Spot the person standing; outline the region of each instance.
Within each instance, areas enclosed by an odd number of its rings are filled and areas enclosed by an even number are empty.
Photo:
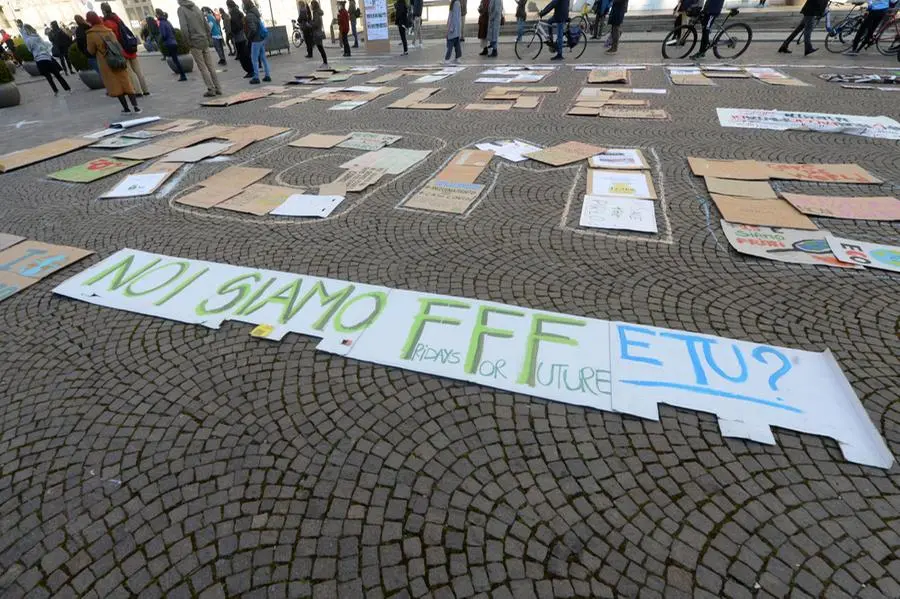
[[[325,34],[323,20],[323,14],[318,0],[312,0],[310,4],[312,39],[313,43],[318,50],[323,61],[322,68],[328,67],[327,56],[323,44],[325,38]]]
[[[127,96],[135,113],[142,112],[138,105],[131,77],[127,68],[127,60],[115,34],[109,29],[95,12],[91,11],[86,14],[86,20],[91,26],[86,35],[87,50],[90,56],[96,56],[101,78],[107,91],[108,96],[118,98],[124,114],[132,112],[126,101]]]
[[[94,71],[99,74],[99,67],[96,58],[89,53],[87,49],[87,41],[86,36],[87,32],[90,28],[90,26],[81,15],[76,14],[74,17],[76,27],[74,36],[76,45],[79,50],[87,59],[89,64]]]
[[[454,63],[458,63],[461,56],[461,47],[460,43],[461,29],[461,17],[460,0],[451,0],[448,13],[446,44],[446,50],[444,62],[450,62],[451,50],[455,51]]]
[[[355,0],[349,0],[349,11],[351,31],[354,38],[353,48],[358,48],[357,20],[360,15],[360,11]]]
[[[412,16],[413,39],[409,41],[416,47],[420,49],[423,47],[421,27],[422,22],[423,4],[423,0],[411,0]]]
[[[487,56],[489,51],[488,46],[488,22],[489,18],[488,9],[490,0],[480,0],[478,11],[479,15],[478,20],[478,32],[477,34],[481,49],[480,56]]]
[[[306,49],[306,58],[311,58],[314,46],[313,37],[313,29],[311,12],[308,6],[304,0],[299,0],[298,5],[298,17],[297,22],[303,38]]]
[[[253,70],[253,76],[250,80],[249,84],[259,84],[259,66],[260,62],[264,68],[264,74],[263,81],[267,82],[271,81],[269,64],[265,52],[265,41],[268,35],[268,31],[265,27],[258,9],[253,0],[243,0],[243,6],[245,13],[245,21],[248,40],[250,43],[251,53],[250,57]],[[190,1],[188,0],[178,0],[181,1]]]
[[[503,19],[503,7],[502,0],[489,0],[488,7],[488,37],[490,50],[489,57],[498,57],[498,48],[499,34]]]
[[[460,42],[465,42],[465,38],[464,34],[466,17],[467,11],[467,0],[460,0]]]
[[[343,56],[347,57],[351,56],[350,46],[349,44],[348,37],[350,29],[350,17],[348,12],[346,9],[346,4],[345,0],[338,0],[339,9],[337,14],[340,36],[343,49]]]
[[[866,15],[853,40],[851,48],[844,52],[845,55],[856,56],[860,50],[871,45],[871,37],[877,30],[882,20],[890,7],[890,0],[869,0]]]
[[[546,16],[553,9],[553,15],[551,22],[556,23],[556,40],[557,54],[550,59],[554,61],[563,60],[564,29],[567,18],[568,18],[569,4],[568,0],[553,0],[540,11],[540,17]]]
[[[515,13],[517,25],[516,40],[517,42],[521,40],[524,33],[527,15],[526,4],[527,0],[516,0],[516,13]]]
[[[51,22],[51,42],[56,51],[63,70],[67,74],[74,74],[75,70],[69,61],[68,54],[69,49],[73,42],[71,34],[63,30],[55,20]]]
[[[788,37],[783,42],[778,51],[779,53],[790,54],[789,46],[802,30],[804,38],[804,55],[806,56],[818,50],[812,46],[811,38],[812,32],[818,19],[824,15],[829,0],[807,0],[800,11],[803,16],[801,21]]]
[[[706,0],[702,14],[702,29],[701,46],[698,52],[690,57],[693,60],[701,59],[705,57],[705,53],[709,47],[711,28],[721,12],[724,4],[724,0]]]
[[[152,16],[148,15],[145,20],[148,34],[149,38],[154,42],[157,48],[161,48],[161,43],[159,30],[159,26],[157,20]]]
[[[156,9],[156,13],[159,27],[160,45],[161,51],[165,47],[165,55],[171,58],[176,68],[179,75],[179,81],[187,81],[187,77],[179,59],[179,54],[174,29],[168,19],[168,15],[161,9]]]
[[[227,65],[224,50],[224,41],[221,28],[212,11],[209,7],[203,7],[202,12],[205,17],[214,48],[219,58],[218,65]]]
[[[207,89],[203,97],[211,97],[222,94],[215,68],[209,50],[210,35],[207,22],[200,10],[192,0],[178,0],[179,7],[177,12],[182,33],[185,37],[190,49],[190,53],[198,67]]]
[[[398,27],[403,50],[402,55],[404,56],[408,55],[408,49],[406,31],[409,21],[409,12],[406,0],[396,0],[394,5],[395,9],[395,23]]]
[[[230,16],[227,10],[223,8],[219,8],[218,10],[221,21],[221,27],[224,34],[225,42],[228,52],[228,56],[235,56],[235,49],[232,38]]]
[[[250,58],[250,45],[244,29],[245,16],[239,8],[234,0],[226,0],[226,6],[228,7],[232,39],[235,45],[235,53],[242,67],[245,71],[244,78],[252,78],[254,74],[254,70]]]
[[[618,45],[621,34],[621,26],[628,8],[628,0],[613,0],[610,8],[608,22],[611,27],[611,44],[607,51],[610,54],[615,54],[618,50]]]
[[[104,25],[115,34],[120,45],[129,68],[137,83],[134,87],[137,95],[151,95],[145,79],[137,56],[138,40],[117,14],[114,13],[107,1],[100,4],[103,17]]]
[[[60,74],[61,70],[60,65],[53,59],[51,45],[39,36],[34,28],[30,25],[25,24],[21,29],[23,39],[28,49],[33,56],[37,67],[41,75],[45,77],[53,91],[54,95],[58,95],[58,90],[54,82],[53,77],[57,79],[62,87],[66,91],[71,91],[69,85]]]

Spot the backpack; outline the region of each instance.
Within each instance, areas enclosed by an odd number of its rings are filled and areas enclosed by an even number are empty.
[[[133,53],[137,51],[139,42],[133,33],[124,23],[121,19],[117,19],[120,39],[122,40],[121,45],[124,50],[130,53]]]
[[[106,62],[111,69],[117,71],[125,70],[127,67],[127,62],[122,52],[122,48],[116,40],[106,38],[104,41],[106,51],[105,54],[105,58]]]
[[[261,17],[259,20],[259,29],[258,34],[261,41],[266,39],[268,36],[268,30],[265,25]]]

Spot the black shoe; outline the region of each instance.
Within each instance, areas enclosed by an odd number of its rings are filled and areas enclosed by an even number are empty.
[[[805,50],[804,55],[807,56],[819,50],[817,49],[819,48],[811,48],[813,49]]]
[[[307,53],[306,58],[312,58],[313,56],[312,54],[308,54]]]
[[[253,77],[253,75],[249,73],[248,73],[244,75],[243,78],[248,79]]]
[[[702,52],[698,52],[688,57],[692,60],[697,60],[705,58],[705,52],[701,53]]]
[[[550,58],[551,61],[565,60],[562,54],[557,54]]]
[[[485,48],[478,54],[481,56],[486,56],[488,55],[488,51],[487,48]]]
[[[261,80],[264,82],[271,82],[271,77],[267,76],[266,76]]]
[[[343,53],[342,56],[345,57],[349,57],[352,55],[349,53]]]
[[[488,57],[497,57],[498,55],[497,50],[495,49],[488,54]]]
[[[218,61],[218,64],[221,65],[226,65],[227,63],[227,61],[223,59],[223,60]]]
[[[792,52],[791,50],[786,47],[783,46],[779,48],[778,53],[787,54],[791,54]]]
[[[182,82],[187,81],[187,77],[184,75],[182,75],[178,80]]]
[[[249,82],[251,84],[260,84],[260,80],[256,78],[252,78]]]

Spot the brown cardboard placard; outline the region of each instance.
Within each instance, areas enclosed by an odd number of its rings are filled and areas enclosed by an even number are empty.
[[[407,96],[398,100],[386,107],[390,109],[413,109],[436,110],[448,110],[453,108],[457,104],[443,103],[435,103],[431,104],[425,103],[426,99],[441,91],[441,88],[421,88]]]
[[[627,109],[605,108],[600,109],[598,116],[602,118],[616,118],[639,119],[665,120],[669,118],[668,113],[663,109]]]
[[[202,186],[195,190],[174,200],[178,203],[198,208],[207,209],[211,208],[231,198],[241,192],[243,188],[237,188],[229,189],[222,187],[206,187]]]
[[[169,162],[192,163],[198,162],[210,157],[218,155],[226,150],[230,148],[231,144],[226,142],[204,142],[191,146],[175,150],[160,159],[161,162]]]
[[[759,199],[777,199],[778,197],[768,181],[751,181],[731,179],[724,179],[712,177],[705,177],[705,182],[709,192],[729,196]]]
[[[294,147],[299,147],[325,149],[332,148],[351,136],[347,134],[339,135],[319,134],[313,133],[291,142],[287,145]]]
[[[82,138],[64,138],[30,148],[0,156],[0,173],[4,173],[62,155],[89,145],[97,140]]]
[[[464,213],[478,197],[481,193],[484,187],[483,185],[468,183],[458,183],[434,179],[430,181],[421,189],[404,203],[403,207],[460,214]]]
[[[301,96],[286,100],[270,105],[269,108],[287,108],[295,105],[301,103],[307,102],[311,100],[311,98],[305,96]]]
[[[897,198],[886,196],[841,197],[809,195],[788,193],[780,194],[796,208],[805,214],[836,218],[884,221],[900,221],[900,202]]]
[[[576,99],[576,102],[589,101],[604,102],[610,99],[615,95],[615,91],[599,88],[582,88],[582,89]]]
[[[270,173],[271,169],[266,168],[235,166],[231,166],[218,173],[200,182],[199,185],[208,188],[227,190],[235,189],[239,190],[259,181]]]
[[[407,107],[407,109],[422,110],[450,110],[457,105],[454,103],[428,103],[420,102]]]
[[[232,131],[224,134],[222,138],[227,140],[232,143],[231,147],[221,152],[222,155],[231,155],[251,144],[260,141],[282,134],[291,129],[284,127],[275,127],[263,125],[251,125],[237,128]]]
[[[706,159],[695,157],[688,157],[688,162],[694,175],[704,177],[712,177],[724,179],[755,180],[769,180],[770,171],[764,163],[754,160],[724,160]]]
[[[173,132],[183,132],[199,124],[201,121],[197,119],[176,119],[171,121],[159,122],[148,127],[145,129],[150,131]]]
[[[706,77],[711,78],[741,79],[751,78],[749,74],[743,71],[708,71],[704,70],[703,73]]]
[[[456,183],[473,183],[490,162],[494,155],[492,151],[465,149],[459,151],[447,165],[435,176],[435,180],[446,181]]]
[[[259,88],[261,89],[241,92],[229,96],[219,97],[206,100],[199,103],[203,106],[212,107],[225,107],[266,97],[280,90],[271,88]]]
[[[3,250],[25,240],[26,238],[10,234],[0,233],[0,250]]]
[[[600,106],[593,106],[577,104],[568,110],[567,115],[580,116],[585,116],[598,117],[600,110]]]
[[[574,141],[570,141],[524,155],[533,160],[554,166],[560,166],[586,159],[595,154],[599,154],[605,152],[606,148],[601,147]]]
[[[346,186],[343,182],[336,181],[319,185],[319,195],[328,195],[345,196],[347,192]]]
[[[464,107],[465,110],[490,111],[508,111],[513,107],[513,103],[507,102],[502,103],[475,103],[469,104]]]
[[[117,158],[141,160],[157,158],[175,150],[191,146],[223,135],[233,130],[232,126],[209,125],[192,132],[185,133],[165,138],[143,146],[115,154]]]
[[[649,172],[632,169],[621,170],[613,169],[595,169],[589,168],[586,179],[586,195],[608,195],[620,197],[630,197],[636,199],[647,199],[654,200],[658,199],[655,189],[653,180]],[[595,176],[600,180],[614,187],[618,187],[621,189],[599,189],[595,188],[594,180]],[[646,191],[642,188],[646,186]]]
[[[715,83],[702,74],[681,75],[677,74],[670,74],[670,79],[674,85],[697,86],[715,86]]]
[[[374,78],[366,82],[367,85],[374,85],[391,82],[401,78],[406,75],[410,75],[413,73],[407,73],[401,70],[387,73]]]
[[[281,205],[291,195],[303,193],[303,189],[256,183],[251,185],[225,201],[214,206],[219,208],[262,216]]]
[[[345,187],[347,192],[360,192],[380,180],[387,170],[382,168],[368,167],[361,167],[347,170],[331,183],[335,184],[339,183]],[[323,191],[319,193],[326,195]],[[343,194],[334,194],[338,196]]]
[[[533,109],[537,108],[541,100],[541,96],[527,95],[518,98],[513,105],[513,108],[518,109]]]
[[[643,99],[632,99],[616,98],[614,97],[605,102],[605,106],[639,106],[641,107],[650,105],[648,101]]]
[[[733,223],[774,227],[813,230],[818,228],[807,216],[803,214],[786,201],[779,199],[770,200],[752,199],[716,194],[710,194],[724,220]]]
[[[819,182],[840,183],[878,184],[884,182],[856,164],[801,164],[779,163],[763,163],[771,178],[778,179]]]
[[[36,280],[42,279],[56,271],[66,267],[94,253],[93,251],[69,246],[50,244],[34,240],[25,240],[0,251],[0,264],[5,265],[4,272]]]
[[[40,280],[22,276],[6,271],[0,271],[0,302],[32,285],[36,284]]]
[[[85,163],[64,169],[47,175],[50,178],[62,181],[76,183],[89,183],[106,177],[132,167],[141,163],[141,161],[119,159],[104,157],[97,157]]]
[[[587,81],[588,84],[612,84],[616,83],[625,84],[629,84],[629,75],[627,69],[592,69],[589,73]]]

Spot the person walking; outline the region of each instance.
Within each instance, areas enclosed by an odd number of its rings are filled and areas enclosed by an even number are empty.
[[[318,0],[313,0],[310,2],[311,26],[311,35],[313,44],[317,49],[323,61],[321,67],[326,68],[328,64],[323,42],[326,36],[325,35],[323,20],[323,13]]]
[[[348,12],[346,9],[346,4],[345,0],[338,0],[339,9],[337,14],[340,36],[343,49],[343,57],[350,57],[351,55],[350,47],[348,39],[350,28],[350,17]]]
[[[843,54],[851,56],[857,56],[860,50],[871,45],[871,37],[878,29],[878,27],[890,7],[890,0],[868,0],[868,9],[862,23],[856,33],[850,49],[846,50]]]
[[[690,57],[693,60],[703,59],[710,44],[710,35],[713,24],[721,13],[724,4],[724,0],[706,0],[702,13],[702,28],[701,45],[699,51]]]
[[[52,52],[53,56],[59,58],[62,69],[65,74],[74,74],[76,70],[72,66],[68,58],[68,51],[73,42],[71,34],[61,29],[57,21],[51,21],[50,32],[50,39],[52,46]]]
[[[503,20],[503,7],[502,0],[489,0],[488,7],[488,39],[490,51],[488,57],[498,57],[498,52],[499,33]]]
[[[516,39],[517,42],[521,40],[524,33],[527,15],[526,4],[527,0],[516,0],[516,14],[515,12],[517,26]]]
[[[804,56],[814,53],[819,48],[814,48],[811,41],[811,36],[817,20],[824,15],[829,0],[806,0],[801,10],[803,16],[801,21],[784,41],[778,50],[779,53],[788,54],[793,52],[788,48],[791,43],[802,31],[804,38]]]
[[[76,26],[74,36],[76,46],[79,50],[87,59],[90,66],[95,72],[99,74],[99,67],[96,58],[89,53],[87,49],[87,42],[86,35],[91,26],[85,20],[81,15],[75,14],[74,19]]]
[[[253,0],[243,0],[243,6],[245,13],[245,27],[251,50],[251,63],[253,70],[253,76],[250,80],[250,84],[260,84],[259,71],[260,62],[264,69],[264,74],[263,81],[267,82],[271,81],[269,64],[265,54],[265,41],[268,35],[268,31],[265,27],[258,9]],[[181,1],[190,1],[188,0],[178,0]]]
[[[221,21],[221,28],[224,34],[225,42],[228,51],[228,56],[235,56],[235,47],[232,38],[230,16],[228,12],[225,8],[219,8],[218,11],[219,17]]]
[[[489,18],[488,9],[490,0],[480,0],[478,11],[479,15],[478,20],[478,30],[477,34],[481,49],[480,56],[487,56],[489,51],[488,46],[488,22]]]
[[[224,50],[224,40],[221,28],[210,7],[203,7],[202,11],[207,22],[208,28],[213,45],[219,58],[218,65],[227,65]]]
[[[109,29],[95,12],[91,11],[86,14],[86,20],[91,26],[86,35],[87,50],[90,56],[96,57],[101,78],[107,91],[108,96],[117,98],[121,104],[123,113],[140,112],[132,80],[127,67],[127,60],[114,32]],[[126,101],[126,95],[131,104],[131,110]]]
[[[451,0],[448,12],[446,43],[446,50],[444,62],[449,63],[452,49],[455,53],[454,63],[458,63],[461,56],[461,47],[460,43],[461,31],[461,17],[460,0]]]
[[[353,48],[358,48],[359,46],[358,42],[357,21],[360,15],[360,9],[358,8],[356,0],[349,0],[349,11],[351,31],[354,38]]]
[[[45,76],[55,96],[59,93],[53,78],[55,77],[65,91],[70,92],[71,90],[68,84],[61,75],[61,67],[53,58],[51,44],[46,41],[38,35],[35,29],[30,25],[24,24],[21,30],[22,36],[26,46],[33,56],[37,67],[41,75]]]
[[[311,11],[307,4],[304,0],[298,0],[298,15],[297,22],[301,32],[306,50],[306,58],[312,58],[312,54],[314,45],[313,38],[313,28]]]
[[[568,0],[553,0],[540,11],[539,16],[543,17],[552,10],[553,14],[551,21],[556,24],[556,43],[557,51],[556,55],[551,58],[552,61],[564,60],[563,51],[565,23],[568,17],[569,5]]]
[[[100,4],[103,17],[104,25],[115,34],[121,47],[128,66],[137,83],[134,87],[137,94],[146,96],[150,95],[150,91],[141,69],[137,54],[138,46],[138,40],[117,14],[113,12],[107,1]]]
[[[409,12],[406,0],[396,0],[394,5],[395,9],[395,23],[398,27],[403,50],[402,55],[404,56],[408,55],[408,47],[406,33],[409,21]]]
[[[203,97],[211,97],[222,94],[215,68],[209,51],[210,35],[207,22],[201,11],[192,0],[178,0],[179,7],[177,12],[181,30],[190,48],[190,53],[198,67],[207,89]]]
[[[413,34],[410,43],[420,49],[423,47],[421,27],[422,22],[423,4],[423,0],[411,0],[412,16],[412,30]]]
[[[611,28],[610,39],[611,37],[611,44],[607,51],[610,55],[617,53],[619,40],[621,36],[621,26],[628,8],[628,0],[613,0],[610,8],[608,22]]]
[[[245,71],[244,78],[252,78],[254,75],[254,71],[250,56],[250,45],[244,29],[245,16],[239,8],[234,0],[226,0],[226,6],[228,7],[232,39],[235,45],[235,53],[242,67]]]
[[[160,45],[161,52],[165,49],[165,55],[172,59],[179,75],[179,81],[187,81],[186,74],[180,61],[174,29],[168,19],[168,14],[161,9],[156,9],[156,13],[159,27]]]

